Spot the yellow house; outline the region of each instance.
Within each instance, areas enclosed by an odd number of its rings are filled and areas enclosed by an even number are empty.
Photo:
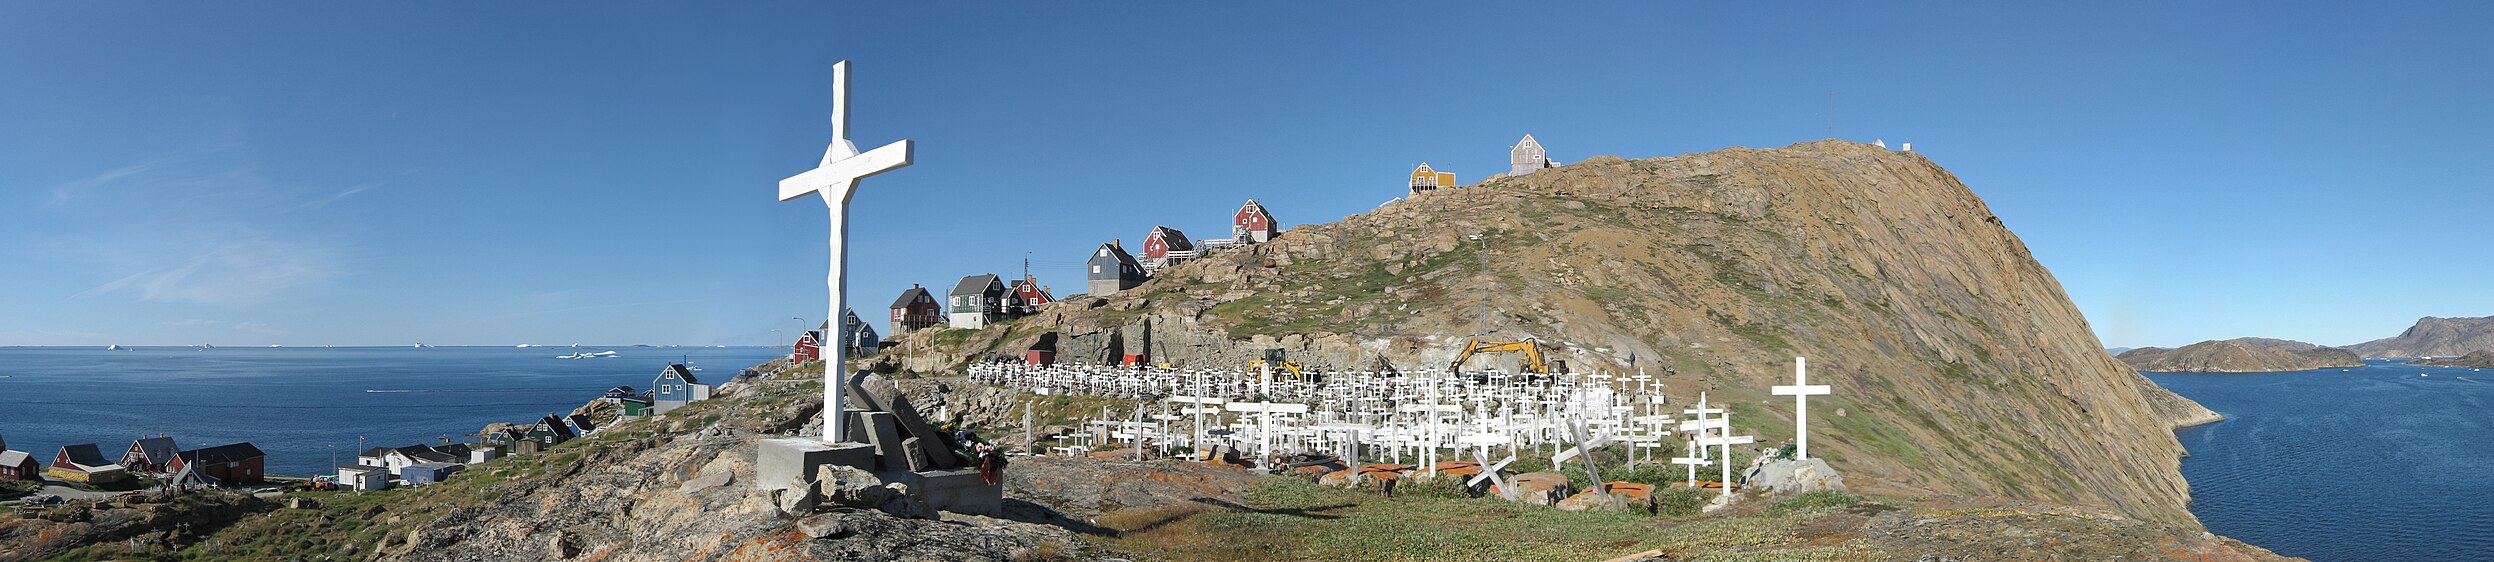
[[[1410,177],[1410,191],[1414,194],[1435,189],[1456,187],[1460,185],[1456,179],[1455,174],[1448,172],[1437,172],[1424,162],[1419,165],[1412,173]]]

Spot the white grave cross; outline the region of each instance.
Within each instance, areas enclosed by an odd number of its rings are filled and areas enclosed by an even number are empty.
[[[1828,385],[1808,385],[1806,377],[1806,357],[1796,357],[1796,377],[1794,385],[1777,385],[1771,387],[1771,394],[1780,396],[1789,395],[1796,399],[1795,426],[1796,460],[1808,460],[1807,405],[1807,397],[1815,395],[1832,395],[1832,387]]]
[[[838,443],[846,437],[844,392],[846,381],[845,267],[848,241],[847,222],[850,201],[861,179],[907,166],[911,163],[913,144],[903,139],[860,155],[846,135],[847,117],[847,99],[846,60],[834,64],[832,139],[818,168],[779,181],[780,200],[791,200],[810,194],[819,194],[827,205],[830,219],[830,248],[828,281],[830,298],[828,322],[839,335],[825,334],[827,356],[824,390],[825,442]]]

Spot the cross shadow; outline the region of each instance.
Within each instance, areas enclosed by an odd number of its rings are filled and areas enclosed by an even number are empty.
[[[1347,503],[1307,508],[1267,509],[1257,508],[1224,500],[1199,497],[1191,501],[1235,511],[1289,516],[1323,520],[1341,519],[1342,516],[1325,514],[1319,512],[1338,510],[1356,505]]]
[[[1007,498],[1002,503],[1003,519],[1021,522],[1059,527],[1080,534],[1108,537],[1118,536],[1119,532],[1113,529],[1097,526],[1083,520],[1073,518],[1044,505],[1024,500]]]

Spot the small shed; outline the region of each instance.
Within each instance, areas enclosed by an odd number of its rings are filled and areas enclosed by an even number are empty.
[[[1058,332],[1048,332],[1042,334],[1036,342],[1026,350],[1025,358],[1028,366],[1045,367],[1053,365],[1057,349]]]
[[[441,463],[421,463],[401,468],[400,478],[403,483],[410,486],[437,483],[442,481],[463,468],[461,465]]]
[[[357,491],[374,491],[386,489],[389,475],[385,467],[359,465],[340,466],[337,470],[337,482],[345,489]]]
[[[635,397],[621,400],[622,411],[621,416],[625,418],[636,418],[645,417],[652,414],[652,400]]]

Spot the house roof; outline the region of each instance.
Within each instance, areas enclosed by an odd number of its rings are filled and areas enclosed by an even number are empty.
[[[1139,263],[1130,253],[1126,252],[1118,244],[1103,243],[1100,250],[1107,252],[1107,257],[1122,265],[1140,267]],[[1101,257],[1099,251],[1095,251],[1093,259],[1095,261]]]
[[[1164,226],[1157,226],[1149,236],[1162,238],[1168,250],[1178,251],[1194,250],[1191,240],[1180,230]]]
[[[689,384],[699,384],[699,382],[691,371],[685,365],[681,364],[670,363],[662,372],[662,377],[668,372],[672,372],[680,379]]]
[[[550,414],[539,420],[539,424],[546,427],[552,432],[562,438],[567,440],[577,436],[565,422],[560,417]]]
[[[386,471],[388,467],[363,465],[342,465],[335,468],[342,472],[361,472]]]
[[[104,458],[96,444],[90,443],[64,446],[63,450],[71,464],[90,466],[101,466],[115,464]]]
[[[181,452],[177,454],[188,463],[204,462],[208,463],[229,462],[238,462],[254,458],[265,458],[265,453],[250,443],[244,442]]]
[[[20,467],[35,460],[30,454],[20,451],[9,450],[5,451],[0,451],[0,466],[9,467]]]
[[[980,274],[964,277],[949,294],[955,296],[978,295],[985,294],[990,287],[1002,287],[998,277],[993,274]]]
[[[357,456],[362,457],[368,457],[377,458],[384,457],[395,449],[388,447],[375,447],[365,450]]]
[[[928,292],[922,287],[915,286],[904,291],[893,303],[889,308],[904,308],[915,302],[919,296],[927,296]]]
[[[419,444],[397,448],[394,450],[413,460],[420,462],[456,462],[462,459],[455,455],[424,445]]]
[[[160,463],[170,460],[179,449],[170,437],[159,437],[155,438],[142,438],[135,441],[134,446],[149,462]]]
[[[462,458],[464,458],[474,450],[469,444],[448,444],[450,445],[436,446],[432,448],[437,451]]]

